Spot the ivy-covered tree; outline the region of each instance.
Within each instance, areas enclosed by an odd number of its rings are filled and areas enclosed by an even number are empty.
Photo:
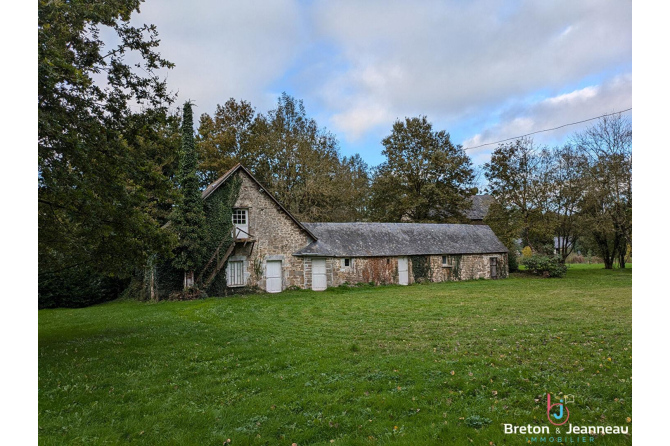
[[[207,253],[205,225],[206,221],[202,198],[197,175],[197,157],[194,138],[192,106],[191,102],[185,102],[183,110],[182,139],[178,177],[180,195],[171,217],[171,229],[178,237],[178,243],[173,261],[174,267],[184,272],[184,290],[194,286],[194,272],[202,263]]]
[[[468,198],[476,192],[473,186],[474,177],[471,160],[462,149],[451,142],[449,133],[443,130],[435,132],[425,116],[421,116],[395,121],[390,135],[383,139],[385,161],[377,169],[372,182],[371,214],[372,220],[394,222],[408,219],[417,222],[457,222],[463,219],[463,213],[470,205]]]

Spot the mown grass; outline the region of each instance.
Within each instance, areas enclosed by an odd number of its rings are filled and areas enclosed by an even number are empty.
[[[545,393],[575,395],[575,403],[570,405],[570,422],[581,425],[626,425],[631,413],[631,269],[606,271],[599,265],[574,265],[565,279],[543,279],[519,275],[506,280],[326,290],[320,293],[309,291],[185,302],[115,302],[82,309],[43,310],[39,312],[39,436],[41,444],[221,444],[230,438],[233,445],[341,444],[345,445],[416,444],[526,444],[526,435],[504,435],[502,423],[547,425]],[[630,436],[613,435],[596,438],[594,445],[630,444]]]

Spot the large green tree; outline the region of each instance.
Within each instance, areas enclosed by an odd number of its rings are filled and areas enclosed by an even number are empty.
[[[495,198],[500,207],[495,207],[489,212],[499,212],[498,219],[503,218],[508,220],[510,224],[516,226],[515,230],[522,241],[523,246],[529,246],[536,251],[544,251],[547,246],[552,251],[554,230],[548,212],[551,193],[551,158],[549,149],[535,147],[531,139],[524,138],[505,144],[501,144],[493,151],[490,162],[484,164],[485,176],[488,181],[487,191]],[[509,232],[513,228],[507,228],[504,232]]]
[[[551,153],[549,174],[550,190],[548,201],[548,216],[553,232],[557,239],[556,248],[563,263],[574,250],[583,232],[583,217],[580,206],[582,202],[587,182],[583,172],[586,165],[586,159],[574,146],[567,144],[560,148],[555,148]]]
[[[617,259],[621,268],[625,268],[625,259],[628,248],[632,246],[632,122],[621,114],[601,118],[596,124],[573,136],[573,142],[579,152],[585,158],[583,199],[580,204],[586,230],[586,244],[593,247],[604,260],[606,268],[611,268]]]
[[[77,268],[85,268],[109,275],[123,276],[142,263],[149,251],[169,251],[171,238],[160,230],[164,209],[155,204],[170,202],[172,191],[169,155],[155,143],[170,129],[169,105],[173,99],[158,71],[173,66],[156,51],[159,41],[154,25],[130,26],[131,13],[139,10],[140,0],[112,0],[103,2],[81,1],[38,1],[38,141],[39,261],[40,277]],[[115,32],[119,42],[116,46],[108,47],[100,36],[102,28]],[[140,69],[136,69],[124,60],[128,53],[138,53]]]
[[[330,221],[340,222],[363,221],[367,220],[369,215],[370,183],[369,167],[359,154],[354,155],[342,158],[339,172],[336,178],[336,183],[332,186],[340,193],[338,204],[332,211]]]
[[[306,221],[352,221],[364,219],[367,208],[366,202],[369,188],[368,167],[359,156],[341,157],[337,140],[333,134],[318,125],[316,121],[307,115],[303,102],[283,92],[277,102],[277,106],[266,114],[257,113],[248,102],[231,99],[222,106],[217,106],[215,115],[202,114],[198,131],[199,173],[203,186],[209,184],[238,162],[243,163],[283,205],[297,217]]]
[[[469,206],[468,198],[476,192],[473,186],[474,177],[471,160],[460,146],[454,145],[446,131],[434,131],[431,124],[424,115],[396,121],[389,136],[383,139],[385,161],[376,170],[373,180],[371,192],[371,216],[374,220],[391,222],[405,220],[420,222],[456,222],[462,220],[464,212]]]
[[[232,98],[223,105],[217,105],[214,116],[204,113],[200,116],[197,139],[198,143],[197,147],[199,162],[198,168],[202,186],[205,187],[213,182],[237,163],[241,163],[255,171],[258,159],[258,148],[252,143],[257,113],[250,103],[243,100],[239,102]]]

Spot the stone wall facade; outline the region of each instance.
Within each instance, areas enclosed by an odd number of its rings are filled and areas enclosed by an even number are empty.
[[[291,287],[311,289],[312,285],[313,269],[313,257],[302,257],[292,255],[315,240],[287,213],[243,169],[236,172],[241,181],[240,192],[233,208],[247,210],[248,231],[253,241],[237,241],[228,262],[242,262],[243,280],[238,286],[251,287],[267,290],[268,261],[281,261],[281,290]],[[435,282],[491,278],[491,259],[496,258],[498,278],[508,277],[507,253],[492,254],[471,254],[449,255],[445,266],[441,255],[419,256],[408,256],[408,282],[426,281]],[[344,258],[325,257],[325,270],[327,287],[334,287],[344,284],[373,283],[377,285],[399,283],[398,262],[399,257],[351,257],[347,266]]]
[[[303,258],[291,255],[313,241],[307,232],[298,226],[257,183],[248,176],[244,171],[240,170],[237,174],[242,181],[238,197],[234,205],[234,209],[246,209],[250,234],[256,241],[247,243],[237,242],[229,261],[244,261],[245,286],[257,287],[266,291],[266,283],[267,261],[282,261],[282,290],[291,287],[304,288],[304,263]]]
[[[344,258],[328,258],[332,267],[332,279],[328,286],[338,286],[344,284],[373,283],[377,285],[382,284],[387,284],[398,283],[398,257],[350,257],[350,266],[345,266]]]
[[[480,279],[491,279],[491,259],[496,258],[498,278],[504,278],[508,277],[507,253],[497,253],[495,254],[473,254],[451,255],[447,256],[447,266],[443,266],[441,255],[421,256],[408,256],[409,262],[409,284],[425,280],[432,282],[454,281]],[[349,266],[345,266],[344,258],[326,258],[327,287],[334,287],[344,284],[372,283],[377,284],[399,284],[398,265],[398,257],[351,257]],[[428,265],[428,277],[422,278],[415,278],[415,268],[412,261],[413,257],[425,257]],[[312,285],[312,258],[306,257],[304,261],[304,268],[305,288],[310,289]]]
[[[473,254],[447,255],[447,266],[443,265],[442,256],[428,256],[430,260],[431,277],[431,281],[435,282],[482,279],[491,279],[491,259],[495,257],[497,265],[497,278],[506,278],[508,274],[507,253],[499,253],[495,254]]]

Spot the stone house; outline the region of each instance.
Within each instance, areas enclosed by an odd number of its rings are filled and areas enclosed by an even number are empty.
[[[261,185],[245,167],[238,164],[202,192],[204,200],[216,193],[217,189],[235,176],[241,180],[239,194],[233,207],[234,245],[227,254],[226,279],[228,287],[257,287],[268,292],[279,292],[290,287],[320,290],[346,283],[353,284],[362,282],[408,284],[420,281],[435,281],[502,278],[508,275],[507,250],[488,226],[479,225],[399,223],[304,223],[299,221]]]

